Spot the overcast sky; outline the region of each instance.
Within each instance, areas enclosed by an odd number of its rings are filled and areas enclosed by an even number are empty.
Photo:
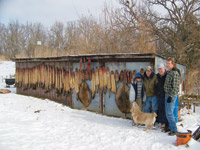
[[[13,21],[19,21],[19,23],[23,23],[24,25],[27,21],[30,22],[40,22],[45,25],[49,26],[51,25],[56,21],[60,21],[64,23],[69,21],[73,21],[78,20],[80,16],[87,16],[91,14],[96,17],[98,17],[104,6],[105,2],[105,1],[110,5],[114,6],[115,7],[119,7],[118,0],[0,0],[0,22],[4,24],[6,24]]]

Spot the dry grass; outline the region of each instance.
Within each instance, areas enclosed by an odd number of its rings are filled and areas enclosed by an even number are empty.
[[[0,61],[9,61],[11,60],[2,55],[0,55]]]

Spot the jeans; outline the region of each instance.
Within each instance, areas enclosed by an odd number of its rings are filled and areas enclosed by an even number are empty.
[[[157,97],[158,99],[158,115],[157,119],[158,117],[158,122],[161,123],[165,123],[166,126],[168,126],[168,121],[166,117],[165,106],[165,97]]]
[[[153,112],[157,113],[158,107],[158,100],[156,96],[152,96],[154,97],[148,97],[146,98],[145,107],[144,111],[149,113],[150,111],[150,109],[152,109],[152,113],[155,113]]]
[[[174,112],[175,104],[177,97],[177,96],[176,94],[173,98],[172,96],[172,99],[170,103],[167,102],[167,100],[169,96],[168,94],[165,94],[165,107],[166,115],[169,125],[170,130],[176,132],[177,132],[176,119],[175,121]]]

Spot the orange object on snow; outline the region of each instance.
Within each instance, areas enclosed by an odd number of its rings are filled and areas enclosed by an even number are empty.
[[[187,144],[190,139],[191,139],[192,135],[192,131],[188,130],[188,132],[178,132],[176,133],[177,139],[177,146],[180,145],[182,145]]]
[[[182,119],[181,118],[181,110],[179,108],[178,113],[178,120]]]

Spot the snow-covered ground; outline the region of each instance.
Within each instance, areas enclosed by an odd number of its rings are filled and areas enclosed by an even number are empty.
[[[109,117],[82,110],[75,110],[54,102],[47,99],[44,100],[36,98],[25,96],[15,94],[15,89],[11,86],[12,93],[4,95],[0,93],[0,150],[96,150],[111,150],[109,149],[118,150],[174,150],[196,150],[200,148],[200,143],[192,139],[188,142],[189,146],[187,149],[184,145],[180,146],[175,146],[176,140],[176,136],[168,136],[167,133],[162,133],[160,129],[149,131],[143,131],[143,128],[138,128],[132,125],[132,121],[126,119]],[[177,124],[179,130],[184,130],[188,129],[194,132],[200,124],[200,107],[197,106],[196,113],[191,114],[187,114],[188,110],[184,109],[182,112],[182,116],[183,121]],[[10,74],[14,74],[15,64],[12,62],[0,62],[0,67],[1,69],[0,76],[5,76]],[[0,82],[0,88],[5,88],[5,83]],[[179,125],[183,123],[183,127]]]

